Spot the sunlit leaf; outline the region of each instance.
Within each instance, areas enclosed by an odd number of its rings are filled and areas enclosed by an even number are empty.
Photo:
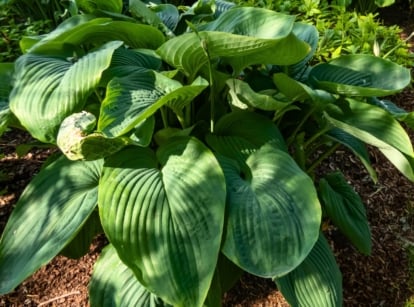
[[[58,129],[63,119],[71,114],[82,110],[87,98],[99,82],[102,72],[109,66],[114,50],[120,46],[122,42],[110,42],[99,49],[90,53],[73,63],[64,58],[60,58],[56,56],[51,57],[29,53],[19,58],[16,64],[16,82],[10,96],[10,107],[23,126],[27,128],[34,137],[44,142],[55,143]]]

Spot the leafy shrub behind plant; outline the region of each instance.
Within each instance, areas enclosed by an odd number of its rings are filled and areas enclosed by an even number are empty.
[[[410,83],[410,71],[392,62],[370,55],[349,55],[311,66],[318,42],[318,32],[313,26],[295,21],[295,17],[259,8],[232,8],[231,4],[198,2],[181,13],[175,6],[164,4],[149,8],[137,0],[129,1],[130,17],[113,11],[105,17],[78,14],[67,20],[47,36],[21,42],[27,51],[1,78],[13,88],[4,87],[3,127],[13,115],[38,140],[58,146],[63,154],[49,162],[27,187],[16,205],[0,241],[0,293],[7,293],[59,253],[77,257],[85,252],[93,236],[102,229],[110,242],[96,264],[90,286],[91,306],[164,306],[220,306],[222,294],[230,288],[243,271],[265,278],[272,278],[292,305],[339,306],[342,302],[342,276],[321,230],[322,210],[363,254],[371,253],[371,238],[364,207],[361,200],[340,172],[324,175],[318,183],[313,178],[317,166],[339,146],[346,146],[360,159],[375,182],[377,177],[370,163],[366,144],[377,147],[405,176],[414,181],[412,144],[400,121],[413,126],[412,115],[379,97],[397,93]],[[14,81],[9,80],[13,70]]]

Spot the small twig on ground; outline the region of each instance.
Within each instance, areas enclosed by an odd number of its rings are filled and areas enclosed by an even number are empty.
[[[57,297],[52,298],[44,302],[39,303],[38,306],[39,307],[44,306],[57,300],[68,297],[68,296],[77,295],[81,294],[80,291],[75,291],[61,295]]]

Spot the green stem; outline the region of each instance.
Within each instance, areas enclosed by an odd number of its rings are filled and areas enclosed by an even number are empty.
[[[103,100],[103,98],[100,94],[96,88],[94,92],[98,99],[101,104]]]
[[[313,172],[316,167],[324,160],[334,153],[341,144],[335,144],[327,151],[322,154],[317,160],[313,162],[306,172],[309,174]]]
[[[295,129],[291,136],[289,138],[287,142],[289,147],[292,143],[296,138],[296,136],[302,128],[304,124],[305,124],[308,119],[312,114],[314,112],[315,108],[311,108],[305,116],[303,117],[301,121]]]
[[[187,126],[187,125],[184,117],[182,113],[180,112],[181,113],[176,113],[177,118],[180,123],[181,126],[184,130]]]
[[[313,142],[323,135],[332,128],[329,127],[325,127],[316,133],[304,143],[304,147],[305,149],[309,147]]]
[[[169,127],[168,120],[168,116],[167,114],[168,110],[164,107],[162,107],[160,108],[162,120],[164,127],[164,128],[168,128]]]
[[[385,59],[397,49],[403,46],[403,43],[400,43],[395,46],[382,57],[384,59]],[[405,43],[408,41],[414,36],[414,32],[412,32],[407,38],[402,41]]]
[[[214,129],[215,109],[215,98],[214,93],[215,95],[214,87],[215,87],[213,75],[212,71],[212,67],[211,60],[209,55],[207,43],[205,40],[201,40],[201,43],[204,51],[207,57],[208,63],[209,75],[210,91],[209,95],[210,107],[210,132],[214,134]]]

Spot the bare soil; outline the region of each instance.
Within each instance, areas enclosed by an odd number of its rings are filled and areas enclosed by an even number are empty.
[[[328,225],[326,232],[343,275],[344,295],[344,306],[377,306],[398,307],[403,306],[410,298],[414,300],[414,281],[410,275],[408,254],[414,254],[414,201],[413,184],[407,180],[379,153],[375,149],[370,150],[373,165],[379,176],[379,184],[373,184],[367,173],[350,153],[344,149],[340,149],[321,167],[323,172],[341,169],[365,202],[372,233],[373,249],[371,256],[364,256],[357,252],[335,227]],[[25,281],[11,293],[0,297],[0,307],[15,306],[89,306],[87,288],[92,269],[101,249],[106,242],[103,237],[98,237],[92,245],[88,254],[75,261],[59,255],[51,262]],[[26,133],[14,130],[5,134],[0,140],[0,154],[5,154],[0,160],[0,235],[15,204],[25,186],[38,171],[42,163],[51,154],[49,150],[35,148],[20,158],[16,152],[17,145],[33,141]],[[272,281],[258,278],[247,274],[223,297],[223,306],[245,307],[288,306]],[[409,111],[414,111],[414,89],[408,89],[399,95],[392,98],[394,102]],[[407,22],[406,18],[398,20],[402,23]]]

